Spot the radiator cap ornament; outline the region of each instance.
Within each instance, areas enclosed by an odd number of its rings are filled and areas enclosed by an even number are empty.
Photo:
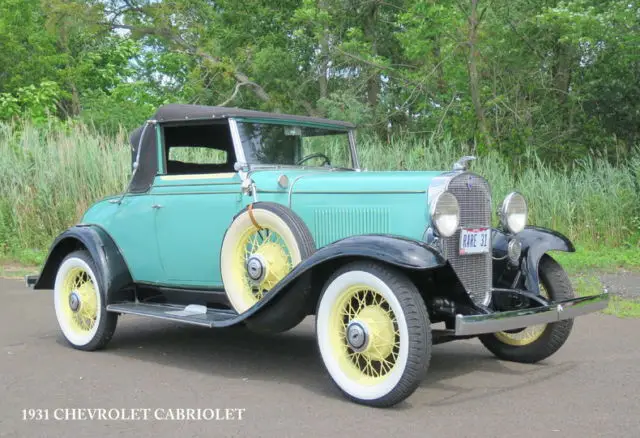
[[[458,160],[453,166],[453,170],[456,171],[463,171],[467,170],[468,166],[467,165],[468,162],[476,159],[476,157],[474,156],[464,156]]]

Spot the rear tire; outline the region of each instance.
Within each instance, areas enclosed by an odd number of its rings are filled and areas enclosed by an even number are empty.
[[[88,351],[101,349],[110,341],[115,331],[118,315],[106,311],[104,289],[101,277],[90,254],[85,250],[73,252],[66,256],[58,269],[56,276],[54,288],[54,303],[56,315],[60,328],[67,342],[76,349]]]
[[[569,337],[573,324],[573,318],[541,326],[538,332],[528,338],[520,338],[505,332],[491,334],[479,336],[480,342],[499,359],[523,363],[535,363],[547,358],[559,350]],[[545,254],[541,259],[539,265],[539,273],[541,284],[547,292],[551,301],[560,301],[574,298],[574,292],[570,281],[566,273],[557,261],[550,256]]]
[[[327,281],[317,309],[316,326],[317,339],[320,353],[329,375],[346,397],[358,403],[376,407],[390,407],[406,399],[416,390],[427,372],[431,351],[431,332],[427,311],[423,300],[415,286],[404,273],[392,267],[372,262],[353,262],[341,268]]]

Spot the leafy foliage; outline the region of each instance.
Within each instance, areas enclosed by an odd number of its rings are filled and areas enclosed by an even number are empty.
[[[640,8],[637,2],[618,0],[340,0],[117,0],[6,0],[0,6],[0,120],[27,116],[41,121],[48,113],[64,120],[79,118],[105,131],[116,132],[121,125],[129,129],[150,115],[155,107],[169,101],[245,107],[347,119],[359,123],[361,128],[384,140],[410,133],[425,137],[448,135],[479,155],[495,151],[517,164],[530,149],[545,161],[568,164],[594,152],[615,162],[628,159],[640,139]]]

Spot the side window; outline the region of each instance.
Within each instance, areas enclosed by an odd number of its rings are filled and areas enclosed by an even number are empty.
[[[179,126],[165,126],[163,131],[164,135],[165,161],[166,174],[171,175],[215,173],[222,173],[233,172],[236,159],[231,135],[228,122],[225,120],[206,123],[195,123]]]
[[[228,155],[227,151],[210,147],[196,147],[173,147],[169,148],[168,159],[170,161],[180,161],[195,164],[224,164],[228,162]]]

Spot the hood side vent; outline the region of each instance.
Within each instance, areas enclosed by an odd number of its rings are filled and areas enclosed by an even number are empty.
[[[328,208],[314,210],[314,224],[312,233],[317,246],[319,248],[341,239],[355,235],[377,233],[388,233],[390,228],[389,225],[389,208]]]

